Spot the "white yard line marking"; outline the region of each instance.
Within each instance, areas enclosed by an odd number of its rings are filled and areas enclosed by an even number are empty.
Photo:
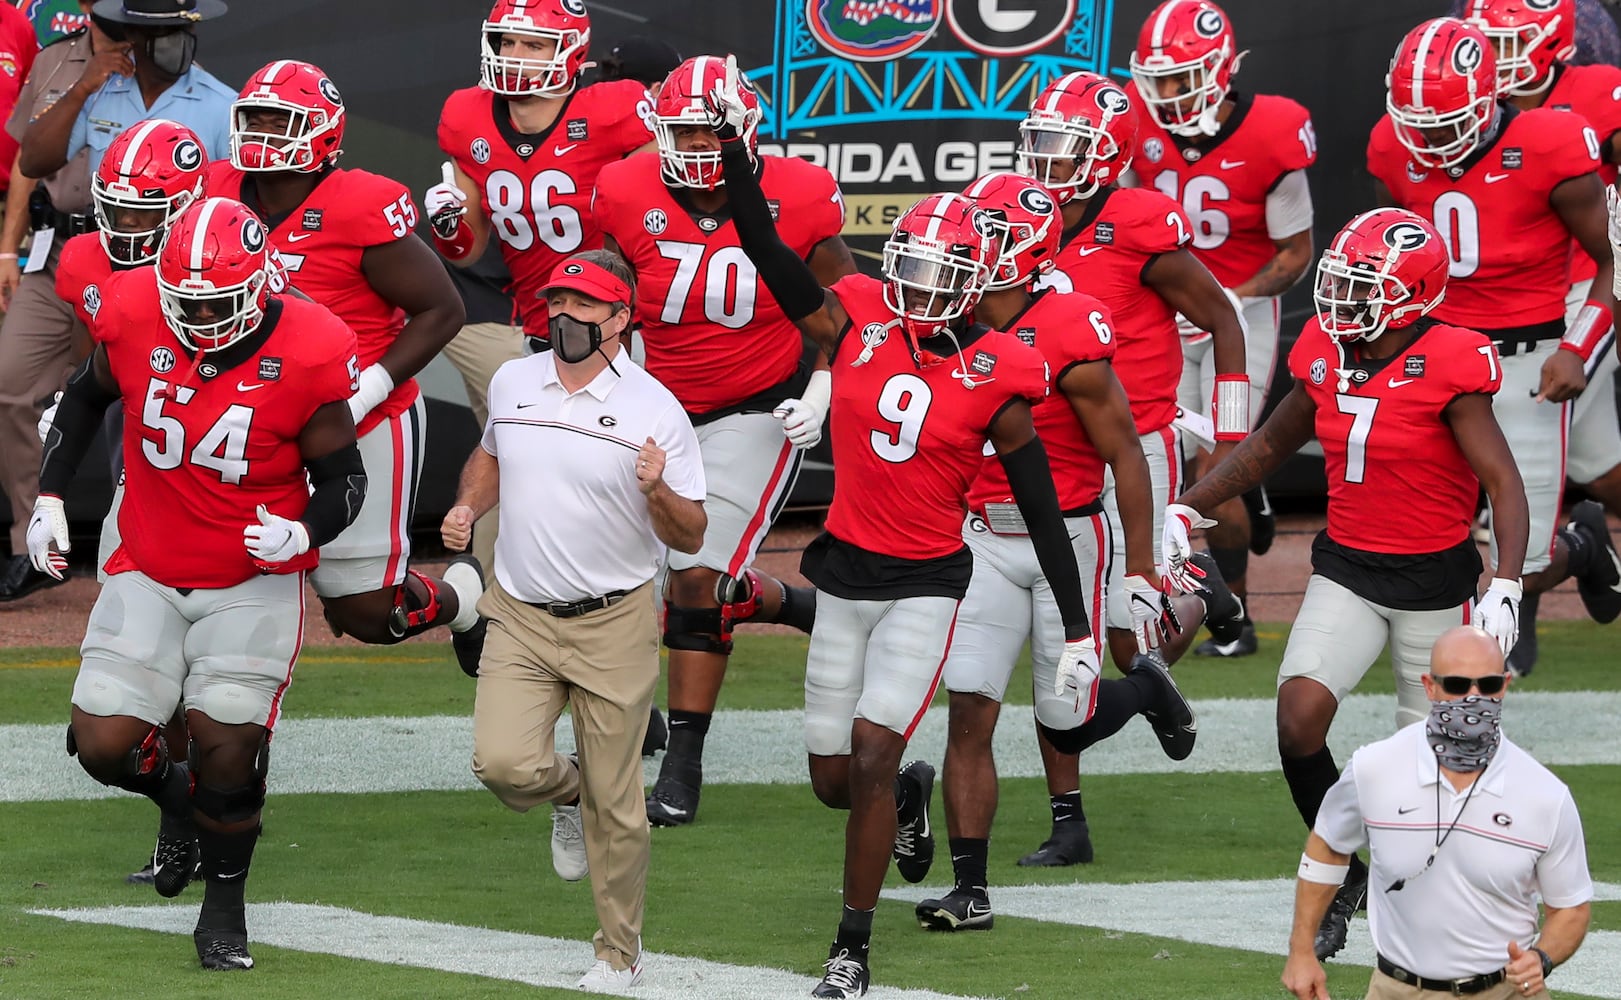
[[[335,907],[282,902],[249,905],[248,920],[251,942],[292,950],[506,980],[537,986],[571,990],[595,959],[589,942],[368,914]],[[807,996],[818,980],[784,970],[732,965],[647,951],[643,979],[633,994],[645,1000],[685,1000],[696,995],[724,1000]],[[196,920],[195,905],[164,905],[28,911],[33,914],[65,920],[190,936]],[[891,988],[875,985],[868,996],[893,1000],[950,1000],[950,995],[924,990]]]
[[[270,793],[359,793],[480,788],[467,767],[472,745],[470,717],[431,716],[283,720],[276,730]],[[1165,759],[1145,722],[1134,721],[1119,735],[1087,751],[1082,766],[1085,774],[1220,772],[1270,773],[1277,770],[1272,699],[1230,699],[1198,702],[1199,744],[1192,757],[1182,765]],[[1621,692],[1518,693],[1507,702],[1505,728],[1521,746],[1545,764],[1621,764],[1621,744],[1615,740],[1608,721],[1621,716]],[[724,711],[716,714],[705,750],[704,770],[707,783],[803,784],[807,777],[800,711]],[[101,798],[127,794],[95,784],[63,750],[63,725],[0,725],[0,758],[13,763],[0,778],[0,802]],[[1358,746],[1386,737],[1394,730],[1394,697],[1386,695],[1356,695],[1342,704],[1331,742],[1341,763]],[[1029,706],[1011,705],[1001,715],[994,747],[1004,777],[1041,776]],[[944,752],[946,712],[937,707],[926,716],[908,752],[938,762]],[[566,715],[558,728],[559,751],[573,749],[572,729]],[[657,775],[657,762],[648,762],[645,773],[649,785]]]
[[[1220,881],[991,887],[992,906],[997,915],[1136,933],[1279,956],[1287,955],[1295,886],[1293,879],[1253,881]],[[1560,968],[1551,983],[1556,990],[1621,1000],[1621,932],[1591,931],[1574,959]],[[1331,964],[1373,965],[1375,956],[1364,917],[1353,920],[1348,946]],[[917,887],[884,890],[884,898],[914,903],[923,898],[940,895],[949,889]],[[1600,885],[1601,898],[1617,899],[1621,886]]]

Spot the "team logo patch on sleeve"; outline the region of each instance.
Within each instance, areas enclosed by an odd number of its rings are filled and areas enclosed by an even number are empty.
[[[874,322],[866,325],[862,332],[862,343],[868,347],[876,347],[882,345],[887,340],[888,326],[881,323]]]
[[[157,347],[151,353],[149,359],[150,366],[155,374],[166,374],[174,369],[176,361],[174,352],[166,347]]]
[[[92,318],[96,318],[102,305],[102,300],[99,288],[96,284],[90,284],[84,289],[82,300],[84,309]]]
[[[1037,331],[1035,327],[1021,327],[1016,329],[1015,334],[1017,338],[1028,346],[1034,346],[1035,344]]]
[[[1319,385],[1323,384],[1326,379],[1328,372],[1328,364],[1326,359],[1320,357],[1314,360],[1309,369],[1309,376],[1313,384]]]
[[[317,232],[323,229],[324,209],[313,208],[304,210],[301,222],[301,230],[309,232]]]
[[[485,138],[477,138],[471,143],[470,154],[475,163],[482,165],[488,163],[492,155],[491,146]]]
[[[982,350],[977,350],[970,364],[970,368],[975,372],[982,375],[989,375],[993,373],[997,360],[997,356]]]
[[[580,142],[587,141],[589,136],[588,120],[583,118],[567,119],[566,126],[566,137],[573,142]]]
[[[1413,378],[1423,377],[1426,369],[1426,356],[1408,356],[1404,362],[1404,377]]]
[[[667,214],[661,209],[655,208],[649,210],[644,214],[643,223],[644,228],[648,234],[655,236],[661,235],[667,229],[669,222]]]
[[[1523,150],[1519,147],[1509,147],[1502,150],[1501,159],[1501,166],[1506,170],[1517,170],[1522,168],[1523,162]]]
[[[1150,162],[1157,163],[1161,160],[1164,154],[1164,144],[1159,138],[1150,138],[1143,143],[1143,154]]]
[[[278,381],[280,377],[282,368],[282,357],[265,357],[259,358],[258,379],[263,382]]]
[[[1096,224],[1094,232],[1094,242],[1101,245],[1114,244],[1114,227],[1112,223],[1108,222],[1100,222]]]

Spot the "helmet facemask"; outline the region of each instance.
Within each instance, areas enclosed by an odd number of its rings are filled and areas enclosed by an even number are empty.
[[[95,217],[102,246],[109,259],[121,267],[135,267],[152,263],[157,259],[161,244],[169,226],[194,199],[195,192],[186,191],[172,197],[160,193],[143,195],[128,184],[118,183],[108,185],[98,176],[92,180],[92,195]],[[150,213],[155,217],[133,225],[119,217],[126,212]]]
[[[577,81],[569,63],[577,56],[583,57],[588,41],[588,33],[577,29],[553,29],[534,27],[518,29],[486,21],[481,39],[481,80],[485,88],[500,96],[557,98],[566,96],[574,90]],[[546,59],[534,59],[502,54],[503,39],[507,37],[549,40],[555,45],[553,55]]]
[[[1388,97],[1387,108],[1396,136],[1418,165],[1434,169],[1446,169],[1456,166],[1469,157],[1480,144],[1495,116],[1495,95],[1480,95],[1459,111],[1435,112],[1428,109],[1404,108]],[[1428,133],[1440,131],[1443,135],[1438,138]]]
[[[337,157],[335,152],[329,159],[318,159],[314,150],[315,140],[341,126],[343,114],[341,106],[329,119],[326,113],[268,95],[256,95],[249,99],[236,101],[232,106],[231,161],[234,168],[246,172],[317,172]],[[256,129],[250,124],[256,112],[278,113],[287,115],[285,126],[281,130]]]
[[[226,288],[215,288],[209,281],[188,279],[171,286],[159,272],[158,282],[162,311],[171,330],[184,346],[194,351],[213,352],[222,350],[252,334],[262,322],[269,275],[265,270],[254,272],[246,282]]]
[[[1505,96],[1530,96],[1543,93],[1552,85],[1555,74],[1550,71],[1539,76],[1539,69],[1532,55],[1536,50],[1549,43],[1559,25],[1560,18],[1556,15],[1546,24],[1526,24],[1515,27],[1490,27],[1478,21],[1474,22],[1492,42],[1496,54],[1497,92]]]
[[[1351,263],[1345,255],[1331,249],[1324,252],[1318,263],[1314,297],[1319,325],[1333,339],[1340,342],[1373,341],[1383,334],[1392,322],[1405,318],[1413,294],[1394,276],[1363,261]]]
[[[1170,133],[1183,137],[1214,136],[1219,130],[1218,112],[1229,90],[1222,80],[1221,70],[1231,54],[1226,49],[1215,49],[1199,60],[1177,63],[1162,55],[1139,61],[1134,54],[1129,68],[1138,92],[1158,123]],[[1170,96],[1161,96],[1160,83],[1167,80],[1180,81],[1182,85]]]
[[[903,320],[903,326],[913,339],[914,351],[922,355],[917,343],[944,331],[967,315],[983,294],[990,273],[984,264],[973,259],[966,248],[909,238],[904,234],[898,234],[885,243],[883,250],[884,299],[887,306]]]
[[[1033,111],[1020,124],[1020,143],[1015,155],[1019,173],[1041,182],[1062,204],[1074,198],[1088,199],[1103,186],[1104,180],[1096,175],[1100,164],[1106,164],[1119,154],[1118,144],[1107,131],[1085,122],[1069,120],[1056,113]],[[1059,163],[1073,164],[1073,172],[1067,180],[1055,179],[1054,168]]]
[[[670,186],[701,190],[712,190],[725,184],[721,163],[720,140],[715,137],[707,119],[692,111],[686,110],[679,116],[658,116],[654,122],[654,131],[659,153],[662,179]],[[681,133],[688,128],[709,133],[705,149],[685,149],[681,147]]]

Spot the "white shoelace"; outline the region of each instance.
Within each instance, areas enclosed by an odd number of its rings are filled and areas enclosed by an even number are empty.
[[[828,970],[823,981],[844,989],[858,989],[862,967],[860,962],[850,958],[848,950],[841,950],[837,955],[829,958],[823,966]]]

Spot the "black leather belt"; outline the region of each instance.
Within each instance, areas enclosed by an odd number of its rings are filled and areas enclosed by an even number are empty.
[[[1542,342],[1560,340],[1565,332],[1564,320],[1560,319],[1521,327],[1478,331],[1492,340],[1501,358],[1534,351]]]
[[[70,214],[52,210],[52,225],[58,236],[66,238],[97,231],[97,227],[94,217],[90,215]]]
[[[1448,993],[1454,996],[1470,995],[1482,992],[1503,982],[1506,977],[1503,969],[1471,977],[1453,980],[1437,980],[1424,978],[1395,965],[1380,954],[1377,958],[1378,971],[1406,985],[1414,986],[1421,990]]]
[[[615,605],[624,599],[629,592],[620,590],[603,595],[574,602],[549,602],[545,603],[523,602],[532,606],[538,608],[555,617],[562,618],[577,617]]]

